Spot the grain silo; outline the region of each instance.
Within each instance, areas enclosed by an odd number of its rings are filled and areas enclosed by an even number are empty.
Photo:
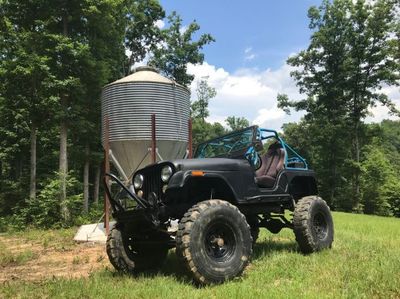
[[[112,153],[111,157],[115,165],[119,163],[124,173],[123,176],[128,176],[138,167],[143,167],[152,162],[151,156],[152,136],[152,115],[155,114],[155,124],[157,151],[157,160],[167,160],[185,157],[189,135],[188,125],[190,114],[190,93],[187,88],[159,74],[155,69],[148,67],[139,67],[133,74],[116,81],[104,87],[102,95],[102,114],[103,124],[102,129],[103,143],[105,134],[104,125],[104,120],[107,115],[109,122],[109,145]]]

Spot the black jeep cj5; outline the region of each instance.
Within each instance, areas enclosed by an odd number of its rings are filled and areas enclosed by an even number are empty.
[[[329,207],[318,195],[314,172],[308,169],[307,162],[279,137],[276,131],[264,129],[253,126],[203,143],[198,146],[193,159],[162,161],[139,170],[133,175],[132,186],[126,187],[115,175],[107,174],[120,190],[114,193],[106,185],[116,224],[109,234],[107,242],[107,253],[112,264],[119,272],[136,273],[160,267],[165,259],[170,248],[176,247],[176,252],[196,281],[203,284],[223,282],[241,274],[251,258],[253,246],[257,239],[260,227],[264,227],[273,233],[277,233],[283,228],[289,228],[293,230],[300,249],[303,253],[311,253],[332,246],[334,232],[333,223]],[[173,229],[170,224],[178,220],[178,229]]]

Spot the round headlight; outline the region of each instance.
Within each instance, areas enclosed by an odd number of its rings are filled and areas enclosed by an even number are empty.
[[[135,190],[136,189],[140,189],[143,185],[143,183],[144,179],[142,174],[137,174],[134,178],[133,182]]]
[[[171,167],[167,165],[168,166],[163,167],[161,171],[161,178],[164,183],[166,183],[169,179],[171,176],[173,172],[172,168]]]

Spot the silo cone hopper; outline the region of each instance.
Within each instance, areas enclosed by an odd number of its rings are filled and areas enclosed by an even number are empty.
[[[155,69],[148,67],[140,67],[132,74],[114,82],[104,87],[102,94],[102,139],[104,147],[105,129],[105,119],[108,118],[108,130],[110,153],[111,160],[125,180],[137,169],[152,163],[152,115],[155,114],[156,154],[156,161],[182,158],[186,155],[189,135],[188,125],[190,114],[190,93],[187,88],[171,80],[160,75]]]

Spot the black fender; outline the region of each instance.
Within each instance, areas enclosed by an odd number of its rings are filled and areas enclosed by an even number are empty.
[[[295,171],[288,171],[286,174],[288,182],[288,186],[289,190],[288,191],[293,197],[296,201],[301,198],[305,196],[318,195],[318,189],[317,182],[315,176],[315,172],[310,170],[306,170],[308,171],[303,171],[299,172]]]
[[[231,173],[233,177],[238,175],[234,172],[232,172],[206,171],[197,171],[188,170],[184,171],[178,171],[170,179],[166,193],[167,197],[176,199],[178,194],[184,194],[184,197],[188,197],[188,195],[194,191],[193,188],[199,188],[203,190],[208,190],[210,196],[199,201],[207,199],[214,198],[222,199],[235,204],[239,202],[239,197],[232,185],[231,181],[229,179]],[[201,185],[201,188],[198,186]]]

